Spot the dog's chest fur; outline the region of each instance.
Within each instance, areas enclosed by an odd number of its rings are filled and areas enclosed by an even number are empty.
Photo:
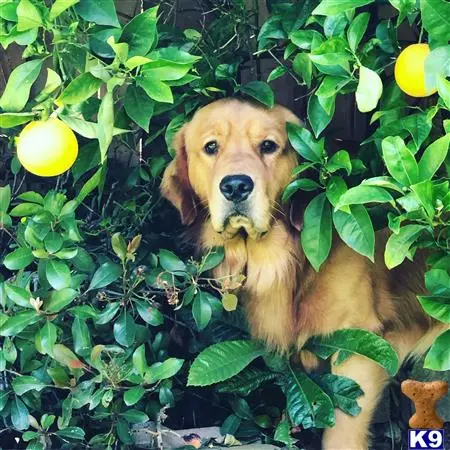
[[[379,274],[378,288],[374,290],[373,282],[375,266],[365,258],[358,255],[344,245],[335,247],[320,273],[316,273],[309,265],[300,249],[298,234],[290,232],[282,222],[275,224],[269,233],[259,240],[246,239],[241,236],[225,240],[221,236],[214,232],[208,223],[204,225],[200,234],[200,248],[205,249],[215,246],[225,246],[225,259],[213,272],[214,277],[220,279],[232,279],[242,274],[246,276],[240,297],[245,306],[252,336],[264,340],[269,347],[285,352],[294,347],[301,348],[307,339],[313,335],[332,333],[334,330],[351,326],[365,328],[375,332],[380,331],[383,325],[380,315],[388,319],[394,315],[389,294],[383,287],[383,282]]]

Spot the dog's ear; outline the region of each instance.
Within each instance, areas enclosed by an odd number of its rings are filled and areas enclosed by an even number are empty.
[[[192,224],[197,215],[197,210],[195,198],[195,194],[190,183],[188,173],[188,165],[185,141],[186,137],[186,129],[190,125],[186,124],[175,134],[172,145],[176,152],[175,158],[169,164],[165,170],[161,185],[161,194],[174,205],[178,210],[181,216],[182,223],[186,225]]]

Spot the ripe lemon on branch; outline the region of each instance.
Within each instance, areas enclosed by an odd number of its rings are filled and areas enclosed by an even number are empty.
[[[427,89],[425,82],[425,61],[430,51],[428,44],[412,44],[405,48],[398,57],[395,64],[395,80],[402,91],[413,97],[426,97],[435,93],[437,89]]]
[[[61,174],[68,170],[74,163],[78,154],[78,143],[74,132],[63,122],[55,118],[51,118],[45,121],[35,121],[30,123],[24,127],[17,140],[17,155],[19,160],[26,170],[36,175],[44,177],[56,176]]]

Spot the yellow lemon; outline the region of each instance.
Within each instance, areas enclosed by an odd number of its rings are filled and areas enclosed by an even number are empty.
[[[425,83],[425,60],[430,52],[429,44],[412,44],[404,49],[397,58],[395,65],[395,80],[402,91],[411,96],[416,97],[426,97],[435,93],[437,89],[431,90],[427,89]]]
[[[63,122],[57,119],[50,119],[43,121],[34,121],[25,126],[18,138],[17,143],[17,155],[19,160],[26,170],[36,175],[44,177],[56,176],[61,174],[68,170],[74,163],[78,154],[78,143],[75,135],[71,129]]]

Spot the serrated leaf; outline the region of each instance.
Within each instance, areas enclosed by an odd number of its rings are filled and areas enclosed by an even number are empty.
[[[316,428],[323,428],[333,426],[335,422],[334,413],[334,407],[332,402],[328,395],[303,372],[293,369],[289,364],[289,371],[286,375],[286,379],[284,389],[287,399],[287,410],[292,421],[296,425],[302,425],[306,421],[311,421]]]
[[[209,385],[223,381],[237,374],[247,366],[255,359],[265,353],[264,347],[259,343],[251,341],[237,340],[239,341],[227,341],[212,345],[201,352],[194,361],[189,371],[188,386],[204,386]]]
[[[277,378],[277,374],[274,372],[269,372],[254,368],[246,368],[244,370],[225,382],[220,384],[217,388],[218,393],[235,393],[241,395],[246,396],[257,389],[262,385]]]
[[[369,331],[355,328],[356,329],[343,329],[335,332],[328,336],[314,337],[308,342],[306,348],[313,352],[323,359],[325,359],[337,352],[342,352],[360,355],[369,358],[385,369],[391,377],[398,371],[399,365],[398,355],[389,343],[381,337]]]

